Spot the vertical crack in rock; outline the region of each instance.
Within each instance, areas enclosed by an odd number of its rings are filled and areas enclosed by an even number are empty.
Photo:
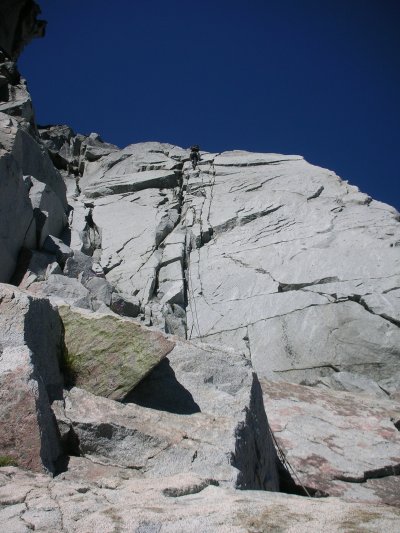
[[[213,194],[216,177],[216,171],[214,165],[214,158],[209,163],[209,168],[207,172],[199,166],[197,172],[192,173],[202,180],[200,184],[189,184],[191,174],[190,169],[186,175],[186,182],[183,187],[182,207],[186,208],[183,212],[183,218],[185,226],[186,240],[184,255],[185,303],[185,307],[189,306],[192,320],[192,325],[189,332],[186,325],[186,338],[191,339],[194,330],[197,337],[202,338],[202,334],[198,318],[196,300],[193,293],[192,268],[190,258],[193,248],[198,249],[197,278],[199,280],[200,288],[199,293],[206,302],[207,305],[211,307],[204,297],[202,286],[200,271],[201,253],[201,248],[210,241],[214,234],[214,229],[210,222],[210,216],[213,199]],[[200,204],[197,208],[192,202],[198,198],[201,198]],[[204,174],[208,174],[211,179],[206,183],[204,179]],[[206,187],[209,194],[207,196]],[[208,208],[207,213],[204,210]]]
[[[85,226],[81,234],[82,246],[82,250],[85,254],[94,257],[95,255],[95,260],[101,259],[100,258],[102,246],[102,240],[101,229],[96,223],[94,219],[94,212],[95,206],[91,203],[85,203],[86,210],[85,217]]]

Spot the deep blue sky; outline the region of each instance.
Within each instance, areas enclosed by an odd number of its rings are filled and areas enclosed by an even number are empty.
[[[19,62],[20,70],[28,80],[39,124],[66,123],[82,134],[96,131],[106,140],[121,146],[146,140],[158,140],[186,147],[195,142],[208,152],[235,149],[304,155],[309,162],[329,168],[374,197],[400,208],[400,0],[394,0],[114,0],[38,0],[48,27],[46,39],[33,41],[25,50]]]

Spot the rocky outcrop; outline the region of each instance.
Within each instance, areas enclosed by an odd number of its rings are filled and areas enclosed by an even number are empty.
[[[394,394],[400,373],[399,359],[398,298],[400,252],[397,245],[400,238],[399,215],[393,208],[370,199],[329,171],[310,165],[300,157],[271,154],[253,154],[238,151],[219,154],[203,154],[198,171],[189,170],[186,152],[170,145],[143,143],[115,151],[87,165],[80,181],[83,197],[76,202],[78,217],[73,224],[74,246],[85,246],[83,218],[79,213],[86,196],[93,197],[91,210],[94,226],[101,237],[93,247],[110,282],[121,292],[139,298],[144,319],[170,332],[238,348],[252,360],[257,371],[265,377],[314,384],[321,378],[329,378],[330,386],[341,388],[333,374],[343,372],[368,379],[387,393]]]
[[[265,530],[390,531],[398,517],[398,499],[400,463],[399,427],[400,327],[400,215],[389,206],[373,200],[329,171],[306,163],[302,157],[236,151],[216,154],[202,153],[198,169],[191,169],[188,150],[164,143],[140,143],[121,149],[103,142],[97,134],[82,135],[60,125],[36,128],[30,96],[14,62],[24,42],[36,32],[36,3],[20,0],[0,6],[8,21],[8,34],[0,34],[0,174],[0,281],[11,281],[24,291],[4,284],[0,290],[0,465],[17,463],[22,467],[59,474],[56,480],[7,467],[0,470],[0,521],[8,530],[79,531],[253,531]],[[290,496],[270,495],[258,491],[282,490],[309,496],[339,496],[351,501],[367,501],[368,506],[344,503],[332,497],[318,501]],[[239,498],[233,488],[250,489]],[[273,434],[269,426],[264,406],[271,415]]]
[[[51,402],[62,397],[63,380],[59,368],[59,362],[61,358],[61,323],[57,314],[46,300],[34,298],[26,293],[10,286],[1,284],[0,291],[0,456],[21,466],[36,471],[44,471],[55,472],[58,458],[62,453],[55,419],[50,407]]]
[[[38,131],[42,144],[47,150],[56,168],[62,172],[73,194],[79,194],[80,190],[77,180],[74,186],[71,182],[72,178],[78,179],[83,173],[85,168],[86,161],[95,161],[108,154],[118,149],[115,145],[105,143],[98,134],[92,133],[88,136],[80,134],[76,134],[70,127],[63,125],[53,125],[49,126],[39,126]]]
[[[128,319],[124,319],[110,314],[91,313],[65,306],[59,306],[58,310],[64,327],[64,358],[67,372],[71,381],[78,386],[94,394],[115,400],[121,400],[174,348],[174,343],[159,332],[148,330]]]
[[[27,89],[25,80],[20,76],[15,62],[23,48],[32,38],[43,36],[47,22],[36,20],[41,10],[34,0],[2,0],[0,7],[0,111],[13,116],[26,123],[33,130],[35,129],[33,108],[30,95]]]
[[[66,212],[67,210],[66,189],[61,177],[52,164],[47,154],[34,137],[15,119],[6,114],[0,113],[0,171],[3,177],[0,184],[0,216],[2,221],[0,237],[0,243],[2,250],[2,256],[0,260],[0,281],[8,282],[16,269],[18,256],[22,247],[35,249],[41,246],[50,232],[59,233],[67,222]]]
[[[225,352],[206,346],[179,341],[165,360],[144,380],[133,391],[125,400],[124,405],[96,397],[75,387],[66,395],[64,405],[60,401],[55,410],[66,443],[75,443],[75,451],[97,463],[133,469],[142,476],[154,478],[185,472],[193,472],[219,483],[245,489],[279,490],[279,483],[277,470],[278,462],[268,430],[268,423],[263,406],[261,388],[247,360],[233,352]]]

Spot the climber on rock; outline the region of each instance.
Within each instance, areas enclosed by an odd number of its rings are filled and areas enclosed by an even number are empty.
[[[193,145],[192,147],[191,145],[190,159],[192,163],[193,170],[195,170],[197,165],[200,160],[200,153],[199,151],[200,149],[198,145]]]

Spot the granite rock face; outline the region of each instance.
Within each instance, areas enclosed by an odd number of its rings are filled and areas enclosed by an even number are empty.
[[[183,337],[196,338],[221,346],[230,346],[250,359],[259,375],[275,381],[289,381],[307,386],[342,390],[374,398],[398,398],[400,363],[399,301],[397,294],[400,281],[399,214],[391,207],[373,200],[329,171],[309,164],[302,157],[271,154],[253,154],[239,151],[217,154],[204,153],[197,171],[190,168],[187,151],[158,143],[143,143],[114,151],[86,165],[80,181],[82,195],[74,199],[79,222],[88,204],[96,230],[101,237],[93,247],[95,259],[100,261],[108,280],[127,295],[138,300],[142,321]],[[366,472],[378,472],[390,478],[386,486],[393,485],[400,454],[399,444],[394,431],[377,430],[379,443],[389,453],[379,458],[372,455],[371,464],[353,463],[358,475],[347,474],[343,465],[351,460],[354,434],[344,432],[340,460],[326,459],[330,465],[319,477],[303,476],[299,477],[309,489],[378,501],[370,479],[366,476],[362,490],[351,489],[353,480],[358,484]],[[302,439],[292,439],[287,449],[294,457],[305,446]],[[341,410],[341,399],[333,394],[329,400],[332,410]],[[354,418],[354,432],[361,431],[362,408]],[[331,480],[336,476],[347,478],[343,486]],[[289,423],[290,413],[282,414],[282,424]],[[168,184],[168,173],[174,171],[176,179]],[[382,424],[391,424],[390,417],[382,416]],[[387,489],[388,499],[392,503],[392,489]]]
[[[350,504],[335,498],[320,500],[305,499],[300,497],[260,491],[238,491],[228,488],[215,486],[193,474],[172,476],[160,479],[155,485],[154,480],[124,480],[100,479],[91,482],[87,480],[50,479],[42,475],[33,475],[12,467],[0,471],[0,518],[7,531],[52,531],[71,532],[101,531],[105,533],[120,531],[187,533],[247,533],[251,531],[282,531],[301,533],[313,531],[325,531],[329,533],[340,533],[344,531],[365,532],[395,532],[400,517],[398,509],[368,504]]]
[[[260,375],[313,384],[320,378],[339,371],[355,372],[371,378],[383,387],[394,375],[399,383],[400,331],[395,319],[399,300],[395,297],[399,282],[400,249],[397,245],[400,233],[399,214],[391,207],[373,200],[328,171],[308,164],[301,157],[231,152],[209,157],[196,172],[189,171],[182,221],[191,235],[192,249],[190,253],[188,276],[192,287],[189,294],[188,331],[209,341],[238,346],[249,356]]]
[[[14,62],[25,42],[44,27],[36,22],[37,5],[29,0],[5,1],[0,10],[0,72],[0,280],[14,283],[0,286],[0,464],[17,462],[21,467],[60,475],[54,480],[8,467],[0,470],[0,523],[11,531],[213,531],[362,531],[394,531],[398,520],[400,457],[399,427],[400,371],[400,215],[391,207],[375,201],[329,171],[307,163],[301,156],[241,152],[203,153],[196,171],[190,166],[189,151],[166,143],[148,142],[120,148],[104,142],[97,134],[81,135],[62,125],[36,127],[29,91]],[[333,497],[316,500],[256,491],[284,491],[311,496],[338,496],[354,503],[350,504]],[[238,495],[234,488],[251,489]],[[264,407],[271,417],[272,434]]]
[[[149,323],[189,338],[197,337],[239,349],[250,358],[261,376],[313,385],[325,377],[335,386],[334,373],[345,372],[369,379],[388,393],[394,393],[400,374],[400,352],[399,309],[400,233],[399,214],[391,207],[373,200],[329,171],[309,164],[302,157],[271,154],[254,154],[237,151],[220,154],[204,154],[196,172],[189,167],[187,151],[159,143],[142,143],[118,150],[87,164],[80,180],[82,195],[76,201],[77,218],[72,222],[72,232],[77,238],[75,245],[85,247],[84,213],[89,201],[93,223],[92,234],[99,235],[92,248],[94,256],[99,259],[109,281],[120,291],[139,300],[144,319]]]

